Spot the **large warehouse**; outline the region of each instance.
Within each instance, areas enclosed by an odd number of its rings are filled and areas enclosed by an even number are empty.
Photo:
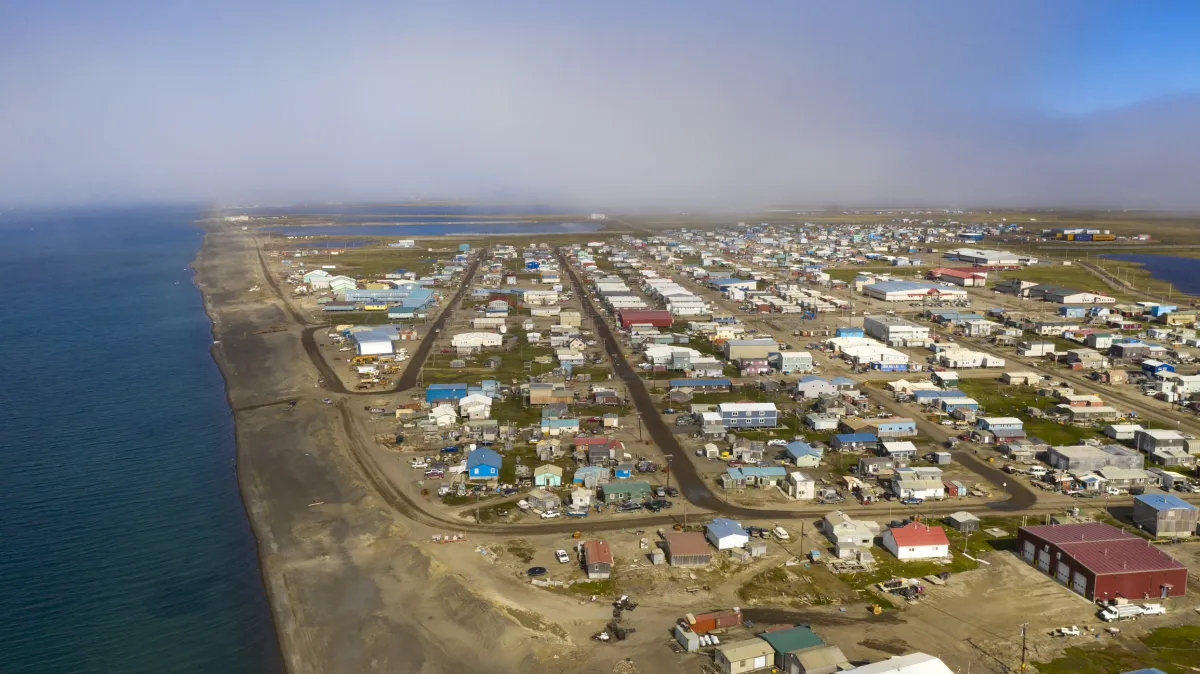
[[[930,338],[930,328],[899,317],[889,316],[866,316],[863,320],[863,327],[866,334],[889,345],[898,345],[921,346]]]
[[[975,265],[986,266],[1015,266],[1020,264],[1020,257],[1014,253],[1003,251],[968,248],[961,248],[945,251],[944,257]]]
[[[622,310],[618,312],[618,316],[621,326],[627,328],[634,325],[650,325],[658,327],[670,327],[674,321],[671,312],[663,310]]]
[[[1186,590],[1187,568],[1148,541],[1107,524],[1097,522],[1031,526],[1018,528],[1016,549],[1027,562],[1089,600],[1161,598],[1183,596]]]
[[[919,300],[931,297],[940,298],[959,298],[967,296],[966,290],[929,283],[910,281],[885,281],[865,285],[862,292],[869,297],[890,302]]]

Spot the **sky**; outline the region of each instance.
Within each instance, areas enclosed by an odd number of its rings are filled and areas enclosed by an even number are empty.
[[[755,206],[1077,206],[1200,210],[1200,38],[1200,2],[1022,1],[676,2],[423,2],[348,0],[11,0],[0,4],[0,203],[179,201],[229,204],[453,198],[557,203],[585,208],[741,208]]]

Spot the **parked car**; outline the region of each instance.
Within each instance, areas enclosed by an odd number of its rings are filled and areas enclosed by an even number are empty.
[[[550,510],[542,513],[540,518],[548,519],[560,517],[562,513],[558,511],[554,510]]]
[[[556,558],[559,563],[569,563],[570,559],[567,552],[562,549],[558,549],[555,553]]]
[[[910,497],[906,497],[908,498],[901,499],[900,503],[904,505],[918,505],[924,502],[924,498]]]

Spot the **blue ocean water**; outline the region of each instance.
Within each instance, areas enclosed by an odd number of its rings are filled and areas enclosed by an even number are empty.
[[[336,226],[284,227],[268,227],[263,230],[290,236],[391,236],[402,237],[456,235],[472,236],[476,235],[582,233],[596,231],[600,227],[589,223],[562,223],[531,221],[512,221],[501,220],[493,222],[466,224],[399,224],[361,225],[349,224]]]
[[[569,209],[545,205],[497,204],[424,204],[416,202],[395,204],[301,204],[277,206],[265,206],[237,209],[245,213],[265,215],[295,215],[330,214],[337,218],[365,217],[408,218],[432,215],[455,217],[489,215],[551,214],[573,212]]]
[[[0,487],[3,491],[0,537],[0,672],[76,673],[257,673],[282,671],[251,532],[236,485],[233,424],[219,371],[209,356],[210,326],[189,266],[202,240],[194,208],[134,208],[41,212],[0,211],[0,265],[7,279],[0,300],[0,352],[6,379],[0,390]]]
[[[1102,257],[1118,260],[1128,261],[1142,264],[1154,279],[1168,282],[1184,293],[1200,295],[1200,258],[1178,257],[1174,256],[1150,254],[1107,254]]]

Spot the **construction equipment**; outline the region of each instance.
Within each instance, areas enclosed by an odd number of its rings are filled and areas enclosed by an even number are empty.
[[[575,531],[572,536],[573,539],[580,539],[581,537],[581,532],[579,531]]]
[[[358,356],[354,356],[351,360],[351,365],[358,365],[373,364],[378,362],[378,356],[372,355],[360,355]]]
[[[881,605],[877,604],[873,604],[870,610],[873,615],[881,615],[882,611]]]

